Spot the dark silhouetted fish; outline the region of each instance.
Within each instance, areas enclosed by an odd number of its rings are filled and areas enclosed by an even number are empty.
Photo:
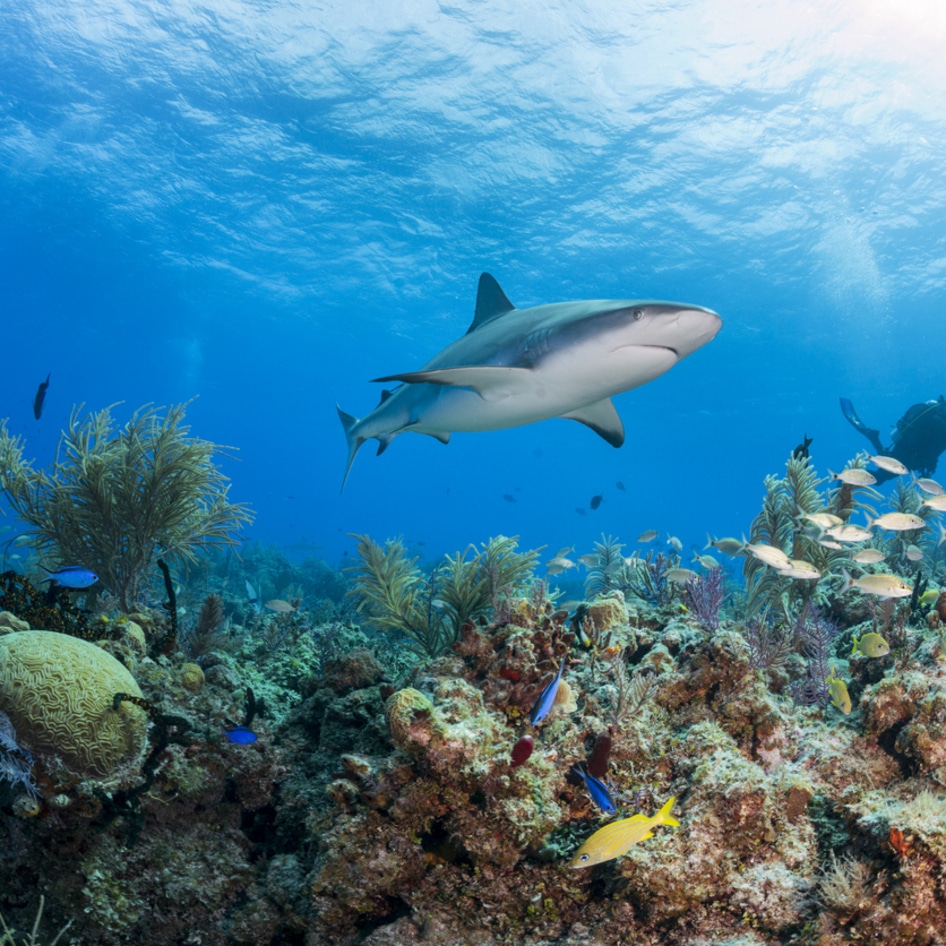
[[[597,494],[590,499],[589,506],[591,510],[596,510],[601,504],[603,500],[603,494]]]
[[[517,501],[515,497],[508,493],[504,494],[502,498],[506,501],[510,503],[514,503]]]
[[[586,516],[586,511],[584,508],[580,507],[575,507],[575,512],[581,516]]]
[[[792,453],[792,457],[795,459],[809,458],[809,447],[812,442],[812,438],[809,438],[806,433],[804,436],[803,442],[795,447]]]
[[[625,484],[621,481],[617,481],[615,485],[616,485],[616,488],[620,491],[626,491],[626,489]]]
[[[49,386],[51,376],[51,372],[45,381],[40,383],[34,399],[33,409],[34,417],[38,420],[41,418],[46,392]]]

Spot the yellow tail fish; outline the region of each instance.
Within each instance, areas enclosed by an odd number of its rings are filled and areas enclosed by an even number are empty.
[[[653,836],[652,828],[660,824],[677,827],[681,824],[671,813],[676,798],[672,796],[653,817],[640,814],[608,824],[591,835],[578,850],[569,865],[573,868],[585,868],[617,858],[625,854],[635,844]]]

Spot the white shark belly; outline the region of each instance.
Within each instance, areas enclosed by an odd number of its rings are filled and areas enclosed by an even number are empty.
[[[603,351],[597,346],[595,351],[573,350],[567,354],[546,359],[519,383],[496,392],[485,390],[481,393],[462,386],[418,384],[413,393],[416,398],[410,430],[420,433],[479,432],[524,425],[560,416],[649,382],[669,370],[678,360],[673,350],[657,347],[629,347]]]

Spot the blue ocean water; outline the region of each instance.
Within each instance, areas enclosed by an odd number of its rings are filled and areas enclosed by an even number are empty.
[[[776,473],[806,432],[819,470],[837,469],[867,444],[841,417],[838,396],[851,397],[864,421],[886,433],[908,405],[943,393],[946,202],[946,8],[932,0],[646,2],[297,3],[91,0],[68,4],[4,1],[0,49],[0,410],[40,466],[48,463],[74,403],[94,411],[119,401],[122,421],[139,405],[194,400],[187,413],[195,435],[238,448],[239,462],[224,461],[233,500],[251,502],[258,516],[247,537],[286,546],[311,545],[333,564],[353,548],[351,532],[403,537],[433,557],[500,534],[520,534],[522,547],[574,545],[583,552],[604,532],[629,542],[650,527],[702,546],[706,532],[740,535],[758,512],[765,474]],[[615,399],[628,435],[619,451],[570,420],[454,437],[448,447],[421,436],[399,436],[382,458],[365,446],[340,496],[346,449],[335,406],[361,417],[379,400],[373,377],[416,369],[469,326],[480,271],[492,272],[517,306],[586,298],[665,298],[711,307],[725,320],[717,339],[661,378]],[[42,420],[32,418],[32,396],[48,372],[52,376]],[[595,493],[604,495],[600,508],[578,515]]]

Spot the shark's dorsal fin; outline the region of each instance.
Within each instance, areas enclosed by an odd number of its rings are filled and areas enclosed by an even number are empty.
[[[511,303],[498,283],[490,274],[483,272],[479,280],[474,318],[466,334],[469,334],[483,325],[502,315],[515,310],[515,306]]]
[[[623,444],[625,437],[623,424],[611,400],[608,398],[560,415],[561,417],[575,420],[587,426],[614,447],[619,447]]]

